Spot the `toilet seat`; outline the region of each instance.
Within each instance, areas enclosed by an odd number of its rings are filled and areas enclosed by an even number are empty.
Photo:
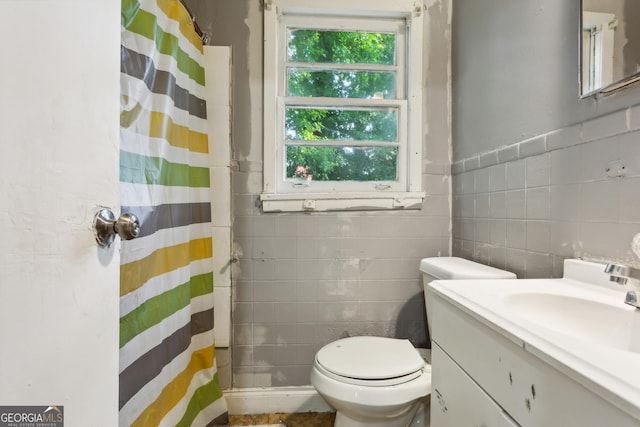
[[[346,383],[374,387],[390,386],[405,383],[421,376],[426,363],[408,340],[379,337],[362,336],[342,339],[328,344],[317,352],[315,360],[315,367],[325,375],[335,380]]]

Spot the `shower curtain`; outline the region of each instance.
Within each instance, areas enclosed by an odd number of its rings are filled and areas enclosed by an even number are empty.
[[[120,332],[119,417],[121,426],[156,426],[225,425],[227,420],[227,408],[218,382],[213,331],[213,288],[209,158],[206,128],[206,109],[202,43],[184,6],[177,0],[122,0],[120,174],[122,212],[134,212],[141,220],[142,228],[139,238],[122,243],[120,297]]]

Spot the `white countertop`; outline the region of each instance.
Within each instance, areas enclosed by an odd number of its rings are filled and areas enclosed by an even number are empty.
[[[565,276],[561,279],[452,280],[431,282],[428,286],[429,292],[433,292],[476,319],[631,415],[640,420],[640,348],[632,342],[640,343],[640,326],[636,330],[634,326],[640,324],[640,311],[623,303],[627,287],[609,284],[608,277],[603,273],[604,265],[568,259],[565,263]],[[519,302],[532,297],[525,311],[540,310],[541,320],[533,319],[515,306],[510,306],[507,301],[515,295]],[[586,300],[585,305],[546,304],[547,298],[535,298],[541,294],[545,296],[559,296],[558,301]],[[579,333],[583,323],[594,326],[581,336],[570,329],[576,326]],[[622,314],[620,319],[607,318],[608,309]],[[596,312],[600,306],[606,310]],[[625,330],[626,335],[622,336],[620,330]],[[631,343],[627,347],[627,338]]]

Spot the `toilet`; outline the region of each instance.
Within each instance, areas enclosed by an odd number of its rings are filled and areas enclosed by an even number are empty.
[[[335,427],[363,427],[367,426],[404,427],[427,426],[428,422],[424,403],[431,390],[431,367],[409,340],[392,338],[365,336],[355,336],[337,340],[322,347],[316,354],[311,374],[311,383],[319,394],[336,410]],[[513,279],[517,277],[512,273],[457,257],[424,258],[420,264],[424,288],[431,280],[500,279]],[[427,301],[427,319],[429,313]]]

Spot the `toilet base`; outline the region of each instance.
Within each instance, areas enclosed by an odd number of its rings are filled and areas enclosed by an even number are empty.
[[[429,396],[424,397],[426,398],[421,399],[411,408],[407,412],[396,418],[391,419],[387,418],[361,418],[355,419],[348,416],[341,411],[337,411],[335,420],[334,427],[420,427],[429,427]]]

